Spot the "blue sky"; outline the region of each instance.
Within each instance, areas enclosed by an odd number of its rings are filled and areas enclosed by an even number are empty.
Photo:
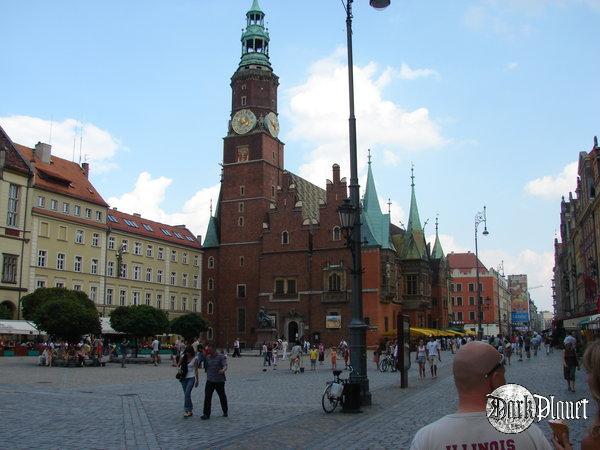
[[[414,163],[420,213],[430,235],[438,213],[445,251],[473,250],[473,216],[486,203],[490,236],[479,241],[483,263],[496,267],[504,259],[507,273],[528,273],[531,285],[545,285],[531,294],[542,308],[550,308],[550,282],[554,233],[557,228],[560,196],[574,187],[577,152],[591,149],[594,134],[600,134],[600,62],[598,56],[600,0],[393,0],[387,11],[370,10],[367,0],[355,0],[354,45],[360,168],[364,175],[367,148],[371,148],[378,192],[383,203],[391,197],[393,221],[405,221],[410,198],[410,163]],[[241,31],[251,0],[52,2],[40,1],[0,2],[4,28],[0,45],[3,61],[0,77],[0,123],[15,141],[27,145],[49,140],[51,122],[53,152],[67,158],[79,158],[80,139],[76,136],[82,129],[81,153],[92,165],[92,179],[111,205],[171,223],[187,223],[197,234],[204,234],[211,198],[216,199],[222,146],[230,110],[229,79],[239,63]],[[323,186],[335,161],[347,172],[347,97],[345,81],[345,14],[338,0],[261,0],[271,35],[270,56],[275,72],[280,76],[279,101],[282,140],[286,143],[286,168]]]

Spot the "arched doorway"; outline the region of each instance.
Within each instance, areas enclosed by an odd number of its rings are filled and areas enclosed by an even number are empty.
[[[290,321],[288,324],[288,342],[294,342],[299,339],[299,330],[298,323],[295,321]]]
[[[9,319],[14,319],[16,318],[15,311],[16,313],[16,308],[14,304],[10,301],[9,302],[8,300],[1,303],[0,304],[0,319],[11,320]]]

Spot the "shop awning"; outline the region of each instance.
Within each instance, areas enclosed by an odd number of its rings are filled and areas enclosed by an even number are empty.
[[[441,331],[446,335],[457,336],[463,336],[464,334],[464,333],[453,330],[451,330],[447,329],[449,330],[445,330]]]
[[[38,330],[33,323],[28,321],[22,320],[0,320],[0,334],[21,335],[39,335],[43,333]]]

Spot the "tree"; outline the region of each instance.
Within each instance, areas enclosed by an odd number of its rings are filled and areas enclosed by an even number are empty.
[[[181,335],[188,343],[200,335],[200,333],[208,330],[209,322],[200,314],[194,312],[174,318],[171,323],[171,331],[172,333]]]
[[[95,309],[95,306],[85,293],[81,291],[70,290],[65,288],[40,288],[25,296],[21,300],[23,319],[34,321],[34,318],[39,309],[48,301],[61,298],[73,299],[74,298],[87,305],[87,306]]]
[[[133,306],[120,306],[113,311],[110,316],[110,321],[112,328],[116,331],[121,332],[136,337],[146,337],[166,333],[169,328],[169,322],[166,313],[163,311],[148,305],[137,305]]]

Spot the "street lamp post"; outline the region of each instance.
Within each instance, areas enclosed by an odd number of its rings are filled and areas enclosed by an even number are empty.
[[[484,230],[482,234],[486,237],[489,233],[487,229],[486,208],[485,205],[483,211],[478,212],[475,217],[475,240],[476,262],[475,260],[476,268],[477,298],[478,314],[478,339],[482,340],[483,335],[482,320],[483,311],[482,313],[482,303],[480,283],[479,272],[478,245],[478,226],[482,223],[484,223]]]
[[[353,49],[352,44],[352,8],[353,0],[346,0],[345,4],[346,16],[347,47],[349,94],[349,126],[350,180],[349,188],[350,198],[345,201],[340,208],[340,216],[342,227],[346,230],[353,260],[352,275],[352,319],[348,327],[350,336],[350,356],[353,369],[350,375],[350,384],[354,386],[360,385],[360,405],[371,405],[371,397],[367,372],[366,343],[366,333],[367,327],[363,319],[362,290],[361,233],[360,210],[360,197],[358,179],[356,129],[356,121],[354,107]],[[390,0],[370,0],[370,5],[377,9],[382,9],[390,5]]]

